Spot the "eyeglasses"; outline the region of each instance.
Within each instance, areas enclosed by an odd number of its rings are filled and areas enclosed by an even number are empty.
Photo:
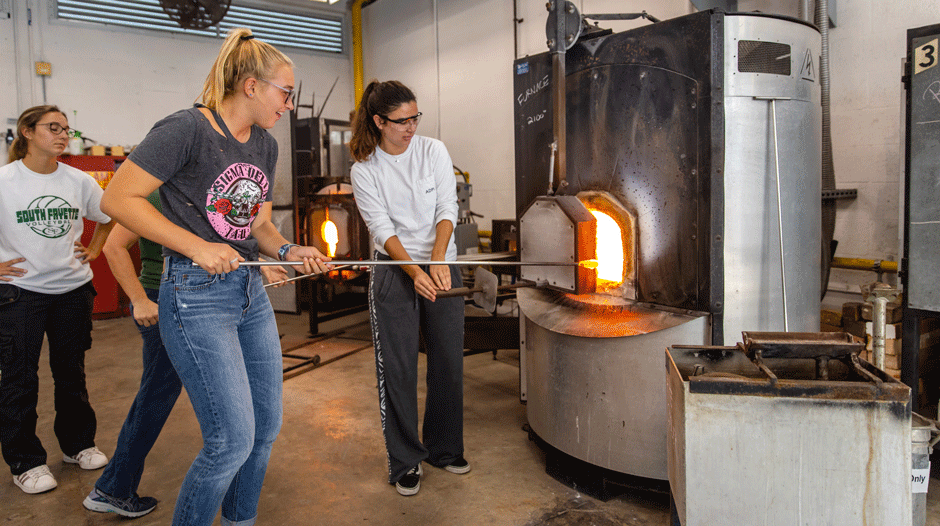
[[[380,116],[385,120],[396,124],[400,126],[406,127],[412,124],[417,126],[423,113],[419,112],[417,114],[410,117],[403,118],[397,119],[392,119],[387,116]]]
[[[63,127],[63,126],[56,122],[52,122],[48,123],[38,123],[35,125],[40,125],[47,126],[53,135],[57,135],[63,132],[63,130],[68,137],[74,137],[76,132],[67,126]]]
[[[257,79],[277,88],[282,91],[286,94],[284,103],[287,104],[290,100],[295,90],[286,88],[269,81],[265,79]]]

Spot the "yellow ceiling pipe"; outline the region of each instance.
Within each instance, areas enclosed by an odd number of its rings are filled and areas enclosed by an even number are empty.
[[[852,258],[834,257],[832,260],[832,267],[835,268],[857,270],[864,270],[877,272],[898,273],[898,263],[895,261],[866,259],[860,258]]]
[[[362,27],[361,12],[363,4],[369,0],[353,0],[352,5],[352,35],[353,57],[354,88],[355,92],[354,103],[357,107],[362,96],[363,90],[363,70],[362,47]]]

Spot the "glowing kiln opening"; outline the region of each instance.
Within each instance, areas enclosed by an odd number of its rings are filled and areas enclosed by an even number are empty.
[[[328,218],[321,224],[321,236],[328,248],[328,252],[327,256],[331,257],[335,257],[336,253],[336,248],[339,242],[338,230],[335,224]]]
[[[597,222],[596,236],[597,272],[598,288],[606,288],[621,284],[623,280],[624,268],[624,253],[622,239],[622,230],[616,220],[609,215],[598,210],[591,210],[592,215],[596,218]]]

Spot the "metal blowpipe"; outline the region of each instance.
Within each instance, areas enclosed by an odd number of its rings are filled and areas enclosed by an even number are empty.
[[[540,266],[584,266],[588,268],[597,268],[597,260],[585,260],[578,262],[530,262],[508,261],[455,261],[451,262],[441,261],[403,261],[391,260],[375,261],[369,260],[367,261],[331,261],[326,263],[336,265],[332,271],[344,270],[352,266],[354,270],[358,267],[372,265],[440,264],[478,265],[514,265],[519,266],[523,265]],[[300,262],[262,261],[247,261],[239,263],[239,265],[255,266],[276,265],[296,265]],[[266,288],[302,279],[318,277],[319,274],[298,275],[292,278],[277,282],[269,283],[263,286]]]
[[[583,266],[587,268],[597,268],[597,260],[585,260],[577,262],[538,262],[491,260],[439,261],[365,260],[361,261],[337,260],[324,262],[325,264],[348,267],[359,267],[388,265],[392,266],[411,265],[463,265],[480,266],[484,265],[507,266]],[[267,266],[278,265],[295,266],[302,265],[303,261],[245,261],[239,262],[239,266]]]

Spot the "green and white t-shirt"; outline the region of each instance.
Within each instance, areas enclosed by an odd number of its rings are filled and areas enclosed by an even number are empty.
[[[22,257],[27,260],[15,266],[28,270],[23,277],[14,277],[9,283],[30,291],[51,294],[58,294],[74,290],[93,278],[91,267],[76,260],[74,242],[81,240],[84,218],[101,223],[108,223],[111,219],[100,210],[100,202],[103,191],[93,177],[73,167],[60,163],[56,171],[50,174],[42,174],[31,171],[20,160],[0,167],[0,243],[0,262]]]

